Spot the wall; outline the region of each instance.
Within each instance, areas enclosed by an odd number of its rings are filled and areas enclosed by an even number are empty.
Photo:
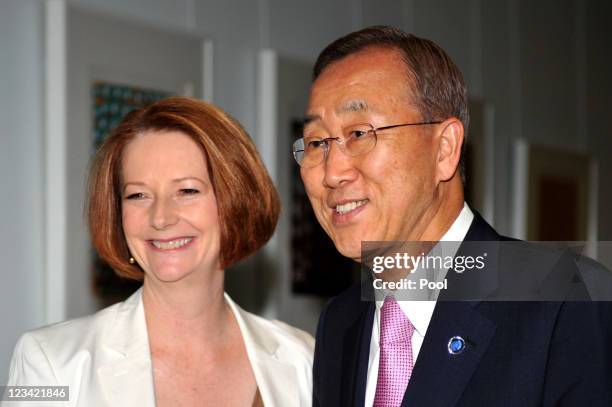
[[[0,339],[0,384],[4,384],[11,353],[18,336],[22,331],[44,323],[43,300],[44,275],[43,222],[43,148],[42,128],[43,124],[43,92],[42,8],[39,0],[19,0],[0,3],[0,96],[0,152],[0,185],[2,189],[0,205],[0,258],[1,262],[0,307],[2,325]]]
[[[261,49],[275,49],[279,56],[311,63],[325,44],[348,31],[370,24],[391,23],[439,42],[463,69],[472,97],[493,103],[495,111],[495,225],[501,232],[510,233],[512,224],[511,185],[513,140],[520,136],[529,141],[579,149],[594,154],[600,161],[599,239],[612,239],[612,192],[605,182],[612,177],[612,123],[607,119],[612,85],[608,67],[612,65],[611,42],[606,16],[612,11],[609,3],[603,0],[583,1],[469,0],[462,2],[439,0],[340,0],[336,1],[260,0],[70,0],[72,4],[210,37],[215,43],[214,101],[238,118],[259,141],[257,110],[257,56]],[[0,238],[0,255],[3,265],[0,305],[3,310],[3,334],[0,338],[0,382],[5,381],[4,370],[18,332],[43,323],[44,205],[43,185],[43,53],[44,37],[42,11],[44,0],[1,0],[0,8],[0,93],[6,96],[0,100],[0,179],[4,191],[0,215],[3,232]],[[279,308],[270,312],[308,328],[316,317],[310,314],[300,322],[300,308],[290,308],[290,316]]]
[[[179,0],[175,1],[161,0],[69,0],[70,4],[77,5],[87,10],[103,12],[146,22],[155,26],[181,30],[206,36],[214,41],[214,73],[215,102],[239,119],[248,130],[253,131],[256,123],[255,110],[251,108],[255,101],[255,79],[256,67],[255,60],[260,38],[259,26],[260,2],[236,0],[219,1],[209,0]]]

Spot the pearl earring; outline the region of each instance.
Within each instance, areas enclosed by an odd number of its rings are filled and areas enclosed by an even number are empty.
[[[129,258],[129,263],[131,264],[135,264],[135,259],[132,257]]]

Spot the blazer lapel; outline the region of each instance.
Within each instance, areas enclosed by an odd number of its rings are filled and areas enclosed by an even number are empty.
[[[371,337],[375,308],[374,303],[370,302],[360,301],[361,310],[360,317],[345,331],[343,342],[343,350],[341,384],[342,393],[341,396],[341,405],[362,407],[364,405]]]
[[[300,404],[297,374],[295,366],[288,362],[278,358],[277,353],[280,344],[268,331],[267,327],[261,326],[261,322],[254,316],[243,310],[226,294],[225,297],[230,306],[239,325],[249,359],[264,405],[269,406],[296,406]]]
[[[441,295],[437,303],[401,406],[452,406],[456,404],[488,347],[496,329],[496,324],[478,312],[477,307],[480,301],[452,301],[448,299],[469,297],[470,293],[474,292],[480,295],[493,292],[498,286],[496,261],[498,256],[496,245],[492,243],[488,248],[490,261],[486,275],[464,275],[460,277],[452,270],[448,271],[449,290],[456,289],[456,293],[450,292]],[[500,241],[500,236],[474,211],[475,216],[464,241]],[[451,354],[448,349],[449,340],[456,335],[465,340],[466,347],[461,353]],[[458,255],[466,255],[476,248],[471,245],[464,245],[458,249]]]
[[[103,355],[107,360],[101,363],[97,371],[102,388],[103,396],[113,407],[132,406],[136,405],[146,407],[155,405],[152,365],[146,324],[140,288],[118,308],[116,317],[103,340]]]
[[[403,400],[402,406],[451,406],[455,405],[485,352],[495,331],[495,324],[484,317],[472,307],[473,304],[466,302],[438,302],[412,374],[410,381]],[[448,350],[448,341],[454,336],[460,336],[465,340],[467,347],[461,354],[451,354]]]

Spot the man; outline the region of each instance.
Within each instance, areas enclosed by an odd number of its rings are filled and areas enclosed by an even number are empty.
[[[460,160],[469,119],[465,84],[458,68],[438,45],[390,27],[371,27],[350,34],[328,45],[316,62],[303,138],[294,143],[294,155],[301,167],[301,176],[317,218],[341,254],[360,262],[362,241],[496,241],[504,240],[482,218],[465,204]],[[352,288],[330,301],[319,320],[314,365],[314,406],[470,406],[609,405],[608,391],[612,386],[609,376],[609,331],[601,321],[610,321],[610,307],[604,304],[570,302],[398,301],[391,295],[380,301],[361,301],[361,287]]]

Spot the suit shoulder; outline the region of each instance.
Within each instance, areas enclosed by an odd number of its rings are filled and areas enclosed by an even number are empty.
[[[9,385],[57,385],[65,382],[65,376],[59,367],[69,365],[70,360],[76,355],[90,354],[97,337],[102,336],[100,327],[106,324],[113,314],[116,306],[112,306],[93,315],[63,322],[28,331],[21,335],[14,350],[9,371]]]
[[[365,303],[361,300],[363,285],[355,285],[329,300],[323,310],[322,317],[333,320],[338,319],[351,319],[352,316],[360,315],[362,310],[360,305]]]
[[[91,349],[98,340],[105,327],[112,323],[119,307],[121,303],[117,303],[94,314],[57,323],[32,330],[23,334],[21,339],[26,343],[32,344],[35,341],[47,354],[52,355],[64,354],[66,355],[75,354],[82,349]]]
[[[93,314],[64,321],[28,331],[27,334],[37,338],[42,341],[46,341],[56,336],[62,336],[68,333],[72,333],[78,330],[85,332],[94,330],[101,325],[104,325],[116,314],[117,310],[121,303],[117,303],[101,310]]]

